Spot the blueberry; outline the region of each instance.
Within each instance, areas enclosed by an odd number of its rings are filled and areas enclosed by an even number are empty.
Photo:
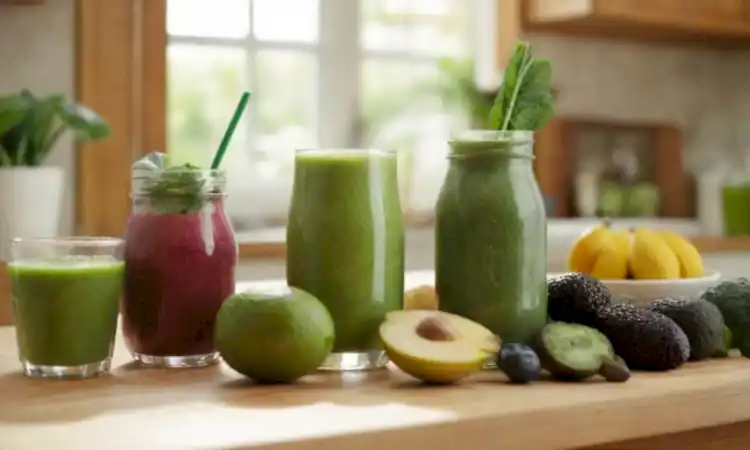
[[[498,355],[496,363],[498,368],[504,372],[513,383],[528,383],[538,378],[541,372],[541,366],[539,358],[532,348],[522,344],[510,343],[503,346]]]

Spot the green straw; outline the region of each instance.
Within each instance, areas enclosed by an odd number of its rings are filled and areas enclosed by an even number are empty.
[[[214,170],[218,169],[220,165],[230,141],[249,100],[250,96],[250,92],[244,92],[241,97],[230,122],[225,132],[221,142],[215,154],[211,165],[211,169]]]

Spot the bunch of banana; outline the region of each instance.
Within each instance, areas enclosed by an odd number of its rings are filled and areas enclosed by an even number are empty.
[[[568,262],[569,271],[584,273],[599,279],[664,279],[695,278],[704,276],[705,272],[701,256],[697,250],[688,240],[674,232],[653,230],[646,228],[638,228],[627,230],[615,230],[611,228],[611,221],[605,219],[602,223],[587,231],[573,245]]]

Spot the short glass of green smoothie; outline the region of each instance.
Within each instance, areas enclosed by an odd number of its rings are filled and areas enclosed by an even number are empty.
[[[24,375],[35,378],[77,379],[93,377],[108,371],[111,363],[124,276],[123,239],[115,238],[71,237],[67,238],[46,238],[14,239],[11,243],[11,260],[8,265],[13,298],[13,308],[19,357]]]
[[[404,286],[404,224],[399,195],[396,152],[358,149],[337,149],[333,150],[300,150],[296,152],[293,190],[287,228],[287,280],[289,285],[307,291],[319,299],[328,309],[334,321],[335,341],[332,355],[325,361],[321,369],[338,371],[375,369],[384,366],[387,361],[379,337],[379,328],[388,312],[402,309]]]

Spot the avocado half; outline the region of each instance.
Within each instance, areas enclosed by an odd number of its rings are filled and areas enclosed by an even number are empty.
[[[543,368],[551,374],[554,378],[562,380],[582,380],[593,376],[599,373],[604,360],[613,360],[615,356],[613,347],[605,335],[593,328],[579,324],[560,322],[548,323],[537,335],[534,344],[535,349],[540,358]]]
[[[482,325],[460,316],[440,311],[411,310],[390,312],[380,328],[380,335],[389,359],[402,371],[424,382],[440,384],[454,383],[481,370],[484,364],[496,354],[500,347],[500,340],[490,331]]]

